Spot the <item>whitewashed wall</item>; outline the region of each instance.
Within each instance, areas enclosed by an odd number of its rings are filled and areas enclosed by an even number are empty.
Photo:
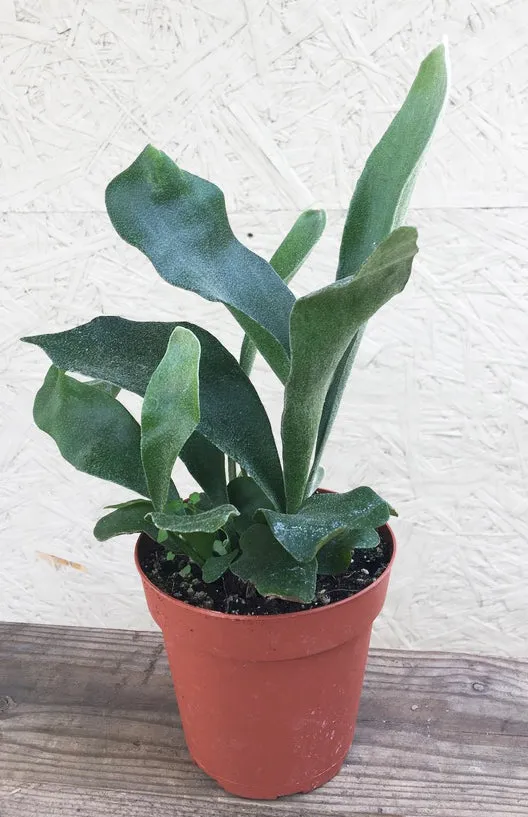
[[[328,208],[328,232],[295,287],[298,294],[332,281],[345,208],[363,161],[400,103],[422,56],[447,33],[452,46],[454,92],[416,193],[408,221],[419,226],[421,251],[409,289],[371,322],[326,458],[327,485],[341,490],[369,482],[398,507],[400,553],[386,609],[375,630],[376,645],[430,649],[453,649],[517,655],[527,654],[528,582],[528,293],[527,18],[524,0],[411,0],[312,1],[274,0],[151,0],[145,3],[72,0],[4,1],[1,5],[1,165],[3,292],[1,303],[1,537],[0,618],[58,623],[147,628],[151,625],[132,565],[132,537],[98,545],[90,531],[104,504],[124,498],[125,491],[79,474],[62,462],[52,442],[32,427],[31,402],[48,364],[42,353],[17,341],[20,335],[69,327],[102,313],[147,319],[190,319],[215,330],[234,352],[240,341],[239,329],[221,308],[175,290],[160,280],[144,258],[114,236],[103,206],[104,184],[152,140],[189,170],[212,178],[225,189],[235,231],[251,247],[268,258],[301,209],[314,204]],[[261,364],[256,374],[275,422],[280,415],[280,390]],[[52,565],[50,555],[78,563],[77,567]]]

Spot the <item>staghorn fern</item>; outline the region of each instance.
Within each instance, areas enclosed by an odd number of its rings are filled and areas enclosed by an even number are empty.
[[[119,236],[145,254],[165,281],[224,304],[246,333],[239,363],[207,330],[190,323],[135,322],[118,317],[100,317],[66,332],[23,338],[45,350],[53,363],[35,399],[34,416],[38,426],[54,438],[64,458],[80,470],[131,489],[142,497],[116,506],[96,524],[94,533],[100,541],[122,533],[144,532],[165,546],[169,554],[181,553],[201,567],[205,582],[215,581],[228,569],[262,593],[311,603],[318,573],[341,572],[347,567],[354,549],[375,547],[380,540],[375,530],[386,523],[393,509],[368,486],[335,495],[313,493],[321,476],[320,460],[367,320],[406,285],[417,249],[415,228],[402,226],[415,179],[447,95],[448,76],[445,46],[438,46],[424,61],[402,107],[370,156],[353,195],[342,238],[336,282],[296,300],[287,285],[319,239],[326,223],[323,211],[308,211],[300,216],[269,263],[239,242],[229,226],[223,194],[215,185],[179,168],[167,155],[150,146],[107,186],[106,201],[110,218]],[[249,376],[257,349],[284,385],[281,460],[265,410]],[[172,481],[172,470],[179,457],[203,490],[184,503]],[[121,388],[144,397],[140,425],[117,398]],[[73,372],[93,378],[83,383],[65,372]]]

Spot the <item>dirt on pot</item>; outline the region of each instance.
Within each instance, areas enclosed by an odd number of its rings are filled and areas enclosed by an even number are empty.
[[[392,544],[386,528],[380,528],[380,543],[375,549],[355,550],[348,571],[339,575],[318,575],[315,601],[307,605],[276,598],[264,598],[256,590],[229,572],[213,583],[205,584],[201,578],[199,568],[191,563],[186,556],[177,557],[169,561],[166,557],[166,551],[162,545],[152,542],[151,549],[145,548],[139,557],[142,569],[152,583],[167,594],[194,606],[236,615],[274,615],[302,611],[324,606],[348,598],[372,584],[383,572],[389,563],[392,553]]]

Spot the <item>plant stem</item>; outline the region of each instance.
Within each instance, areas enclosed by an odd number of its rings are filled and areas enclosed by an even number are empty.
[[[228,458],[228,480],[229,482],[236,478],[236,462],[230,458]]]
[[[257,348],[248,335],[245,335],[243,341],[240,356],[240,365],[244,372],[249,376],[251,372],[255,360]]]

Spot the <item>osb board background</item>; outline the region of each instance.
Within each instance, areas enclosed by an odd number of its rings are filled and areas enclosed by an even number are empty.
[[[131,564],[132,537],[96,544],[90,531],[104,504],[125,498],[124,491],[79,474],[62,462],[52,442],[32,428],[31,403],[47,364],[42,354],[16,340],[23,334],[69,327],[100,313],[147,319],[191,319],[217,332],[233,352],[240,346],[239,329],[223,309],[163,284],[142,256],[116,239],[103,209],[104,184],[151,140],[191,171],[211,177],[225,189],[234,230],[254,249],[268,257],[301,209],[316,203],[328,209],[327,234],[293,288],[300,294],[332,280],[345,209],[363,160],[401,101],[423,54],[447,33],[452,47],[454,93],[419,183],[408,222],[418,225],[422,250],[409,288],[371,322],[326,457],[326,485],[341,489],[368,482],[389,498],[402,515],[395,525],[401,548],[385,612],[374,629],[376,645],[430,649],[441,648],[518,655],[527,653],[528,507],[528,329],[526,88],[528,77],[528,32],[525,2],[418,0],[397,3],[381,0],[312,2],[308,0],[154,0],[140,3],[51,0],[3,1],[1,15],[1,166],[3,288],[0,325],[2,334],[1,449],[2,562],[0,576],[0,618],[56,623],[145,628],[152,626]],[[276,424],[281,410],[279,388],[262,363],[255,374]]]

